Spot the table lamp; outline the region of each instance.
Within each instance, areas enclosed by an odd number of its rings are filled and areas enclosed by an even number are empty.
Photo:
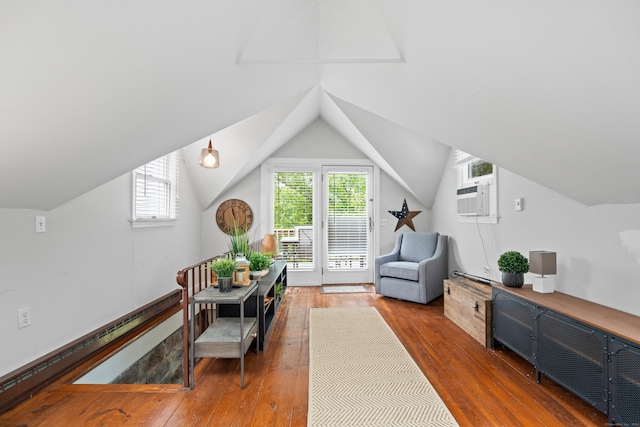
[[[548,251],[530,251],[529,254],[530,272],[541,275],[538,277],[534,277],[532,290],[541,293],[552,293],[555,289],[554,279],[551,277],[545,277],[545,275],[552,275],[556,274],[556,253]]]

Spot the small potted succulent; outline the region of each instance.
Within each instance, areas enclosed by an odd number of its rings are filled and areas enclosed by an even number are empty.
[[[502,254],[501,254],[498,260],[498,265],[499,269],[502,273],[502,281],[505,286],[520,288],[524,283],[524,274],[529,271],[529,263],[527,258],[517,251],[508,251]]]
[[[253,279],[256,279],[267,273],[270,266],[271,260],[269,256],[260,252],[252,252],[247,258],[249,262],[250,266],[251,275]]]
[[[219,258],[209,263],[209,268],[216,273],[220,292],[228,292],[232,290],[232,278],[236,268],[236,263],[235,259],[227,258]]]

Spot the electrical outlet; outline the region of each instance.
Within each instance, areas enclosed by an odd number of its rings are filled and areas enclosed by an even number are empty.
[[[31,325],[31,317],[30,308],[28,307],[18,310],[18,312],[19,328],[23,328],[27,326]]]
[[[484,274],[490,274],[491,272],[491,270],[489,266],[488,265],[484,267]]]
[[[385,218],[381,218],[380,221],[380,225],[382,226],[386,226],[387,224],[387,219]]]

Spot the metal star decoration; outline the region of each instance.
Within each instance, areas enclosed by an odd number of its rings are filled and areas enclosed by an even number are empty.
[[[412,219],[422,211],[409,211],[406,200],[405,198],[403,204],[401,211],[387,211],[390,213],[397,218],[398,218],[398,222],[394,231],[396,231],[405,224],[415,232],[415,228]]]

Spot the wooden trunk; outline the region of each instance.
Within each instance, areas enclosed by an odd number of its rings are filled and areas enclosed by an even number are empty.
[[[444,280],[444,315],[483,345],[487,347],[492,347],[492,287],[466,278]]]

